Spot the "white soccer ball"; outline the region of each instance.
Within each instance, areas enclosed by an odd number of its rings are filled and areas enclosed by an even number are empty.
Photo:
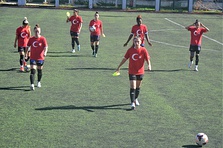
[[[30,65],[26,65],[25,67],[25,71],[28,72],[30,71]]]
[[[94,32],[96,30],[95,26],[90,26],[89,28],[91,32]]]
[[[204,133],[198,133],[196,136],[196,144],[200,146],[202,146],[208,143],[208,136]]]

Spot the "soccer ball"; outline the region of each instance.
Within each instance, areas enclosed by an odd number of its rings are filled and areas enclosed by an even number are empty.
[[[26,65],[25,67],[25,71],[28,72],[30,71],[30,65]]]
[[[96,30],[95,26],[92,26],[89,28],[91,32],[94,32]]]
[[[198,133],[196,136],[196,144],[200,146],[202,146],[208,143],[208,136],[204,133]]]

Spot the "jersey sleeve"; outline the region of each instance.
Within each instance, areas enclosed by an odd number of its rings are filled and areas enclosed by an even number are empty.
[[[48,47],[48,45],[47,41],[45,37],[43,37],[43,42],[44,48]]]
[[[128,59],[130,56],[130,49],[128,49],[124,56],[124,58]]]

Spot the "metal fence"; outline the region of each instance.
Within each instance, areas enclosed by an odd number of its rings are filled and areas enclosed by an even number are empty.
[[[222,11],[223,1],[223,0],[193,0],[193,10],[218,11]],[[79,7],[84,7],[88,8],[89,6],[89,0],[40,0],[26,0],[26,3],[32,3],[41,4],[41,3],[54,5],[55,1],[59,1],[59,5],[67,5]],[[160,2],[159,6],[160,10],[164,9],[175,10],[188,10],[189,4],[189,0],[160,0]],[[157,0],[126,0],[126,8],[134,9],[137,8],[151,9],[151,10],[155,9],[156,1]],[[104,8],[111,8],[122,9],[122,6],[123,0],[92,0],[93,6],[91,7],[95,8],[99,8],[97,7]],[[15,2],[15,3],[19,0],[0,0],[2,1],[11,2]]]

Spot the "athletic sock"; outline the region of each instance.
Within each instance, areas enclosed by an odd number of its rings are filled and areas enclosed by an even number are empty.
[[[76,40],[73,38],[72,39],[72,43],[71,41],[72,49],[74,49],[75,45],[74,41]]]
[[[131,102],[132,104],[135,100],[135,90],[137,89],[130,88],[130,96]]]
[[[74,42],[75,41],[78,46],[79,44],[79,39],[78,38],[74,38]]]
[[[97,54],[99,47],[99,45],[96,45],[95,48],[95,53]]]
[[[139,97],[138,96],[140,92],[140,88],[136,88],[135,95],[135,99]]]
[[[37,69],[38,73],[38,82],[40,82],[42,77],[42,69]]]
[[[20,60],[19,61],[21,67],[23,65],[24,55],[20,55]]]
[[[196,55],[196,58],[195,65],[198,65],[199,59],[199,55]]]
[[[37,71],[35,69],[31,69],[30,78],[30,83],[33,84],[34,84],[35,72]]]
[[[91,45],[92,50],[94,51],[94,45]]]

